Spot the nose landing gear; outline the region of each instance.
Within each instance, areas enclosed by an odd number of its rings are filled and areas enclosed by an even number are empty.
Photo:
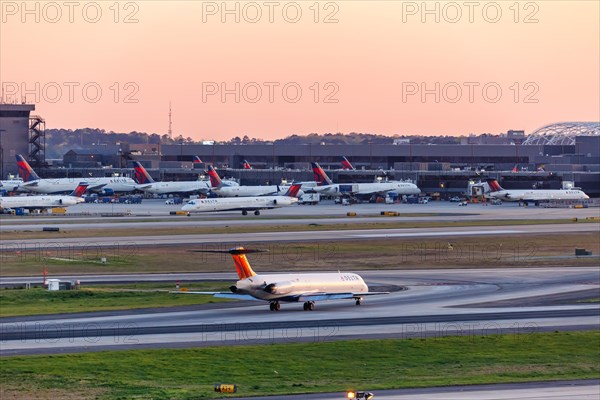
[[[304,303],[303,308],[306,311],[313,311],[315,308],[315,303],[311,301],[309,301]]]

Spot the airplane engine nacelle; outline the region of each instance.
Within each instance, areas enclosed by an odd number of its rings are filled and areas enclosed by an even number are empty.
[[[264,288],[265,292],[272,294],[286,294],[292,291],[294,287],[294,282],[285,281],[283,282],[271,283]]]
[[[115,195],[114,194],[114,190],[112,189],[103,189],[102,192],[102,194],[109,196]]]

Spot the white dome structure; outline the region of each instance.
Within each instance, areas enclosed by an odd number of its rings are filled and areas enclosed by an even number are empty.
[[[526,139],[522,144],[525,145],[575,145],[575,137],[580,136],[600,136],[600,122],[564,122],[562,123],[557,123],[545,126],[540,128],[528,135]]]

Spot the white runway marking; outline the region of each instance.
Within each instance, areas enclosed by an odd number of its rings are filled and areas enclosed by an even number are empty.
[[[449,236],[454,235],[459,236],[470,235],[468,236],[479,235],[513,234],[524,233],[523,231],[513,230],[496,230],[492,231],[461,231],[429,232],[425,232],[417,233],[413,232],[409,233],[386,233],[366,234],[362,234],[352,235],[353,237],[368,238],[391,237],[420,237],[443,236]]]

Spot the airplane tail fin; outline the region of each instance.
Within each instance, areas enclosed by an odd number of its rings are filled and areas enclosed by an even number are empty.
[[[250,164],[247,160],[244,160],[243,163],[243,168],[246,169],[252,169],[251,165]]]
[[[286,193],[285,192],[285,196],[292,197],[298,197],[298,194],[302,185],[300,184],[292,184],[288,189]]]
[[[40,178],[31,167],[29,164],[21,154],[16,154],[16,158],[20,175],[24,182],[28,182],[38,180],[40,180]]]
[[[134,177],[135,182],[139,184],[146,184],[153,183],[154,181],[147,171],[142,165],[141,163],[137,161],[133,161],[134,167],[135,172]]]
[[[87,182],[80,182],[78,186],[75,189],[70,195],[71,196],[78,197],[82,197],[82,196],[86,190],[89,185]]]
[[[487,182],[491,190],[491,192],[496,192],[504,190],[499,184],[497,180],[495,179],[487,179]]]
[[[194,156],[193,161],[194,164],[200,164],[204,162],[198,157],[198,156]]]
[[[222,183],[221,179],[216,171],[213,167],[209,165],[208,168],[208,174],[210,179],[211,187],[215,188],[216,187],[221,187]]]
[[[515,165],[511,171],[511,172],[515,173],[518,172],[518,164],[515,164]]]
[[[214,253],[226,253],[231,254],[239,279],[241,280],[257,275],[252,269],[245,254],[261,252],[266,252],[263,250],[258,250],[246,249],[243,247],[237,247],[229,250],[222,251],[218,250],[194,250],[195,252]]]
[[[342,168],[345,170],[355,170],[354,166],[353,166],[345,156],[342,156],[342,162],[341,160]]]
[[[314,180],[317,182],[317,186],[321,186],[333,184],[331,180],[317,162],[312,162],[311,164],[313,171],[314,176]]]

